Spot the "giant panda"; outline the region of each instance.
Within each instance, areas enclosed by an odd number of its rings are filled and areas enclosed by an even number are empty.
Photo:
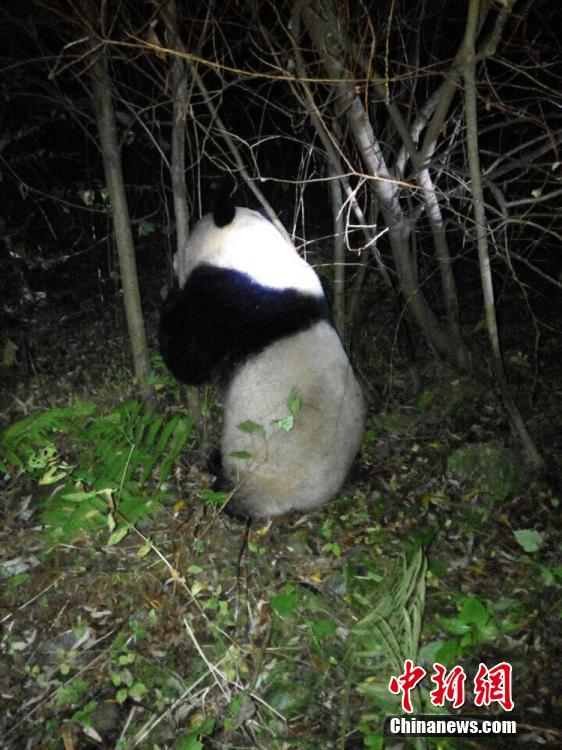
[[[173,259],[179,287],[165,301],[160,324],[160,348],[164,361],[177,379],[195,385],[215,380],[222,387],[223,419],[221,443],[222,479],[233,492],[228,510],[237,517],[267,518],[292,511],[307,511],[332,499],[341,487],[360,445],[364,430],[364,402],[362,392],[330,317],[326,299],[318,275],[268,219],[255,210],[222,203],[195,225],[186,245]]]

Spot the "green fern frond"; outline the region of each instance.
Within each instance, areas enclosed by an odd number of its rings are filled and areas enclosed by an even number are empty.
[[[95,464],[103,468],[104,476],[116,482],[122,483],[134,479],[142,486],[150,477],[154,469],[159,465],[158,484],[167,479],[173,463],[191,436],[195,419],[190,415],[177,415],[168,420],[164,416],[156,414],[151,408],[144,412],[139,409],[139,402],[127,402],[118,407],[105,417],[97,418],[84,432],[84,438],[92,447],[95,458]]]
[[[68,433],[77,422],[82,422],[94,413],[96,408],[92,402],[79,402],[73,406],[57,408],[23,418],[6,429],[0,436],[0,464],[4,471],[8,471],[8,463],[20,471],[25,468],[29,459],[39,447],[43,447],[52,440],[53,433]]]
[[[5,471],[11,466],[21,473],[25,472],[45,483],[58,483],[57,489],[45,505],[42,517],[51,537],[57,540],[72,541],[82,533],[108,528],[115,533],[116,523],[128,527],[148,517],[158,506],[163,494],[159,488],[169,475],[174,462],[191,437],[195,421],[191,415],[178,415],[168,418],[137,400],[130,400],[119,405],[104,415],[97,415],[95,404],[81,403],[74,406],[50,410],[19,421],[7,429],[0,438],[0,467]],[[65,460],[61,458],[61,435],[65,442]],[[151,480],[153,489],[145,488]]]
[[[427,569],[427,559],[421,547],[413,555],[409,564],[403,561],[387,574],[379,587],[376,604],[369,614],[358,623],[357,630],[377,630],[393,660],[393,668],[398,669],[406,658],[416,659],[421,635],[422,620],[425,604],[425,581]]]

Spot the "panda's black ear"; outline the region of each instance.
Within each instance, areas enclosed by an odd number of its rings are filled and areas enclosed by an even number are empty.
[[[213,207],[212,212],[215,225],[219,228],[223,228],[232,222],[235,216],[236,210],[233,197],[236,187],[231,180],[223,179],[217,188],[213,197]]]

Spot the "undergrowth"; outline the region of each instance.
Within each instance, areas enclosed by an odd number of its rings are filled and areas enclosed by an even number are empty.
[[[160,507],[174,462],[184,448],[198,443],[193,416],[160,413],[133,399],[106,411],[87,401],[21,419],[0,435],[0,472],[23,482],[14,497],[23,502],[29,477],[47,493],[40,512],[48,544],[25,535],[35,531],[34,519],[26,526],[15,500],[9,550],[0,571],[8,604],[0,651],[8,666],[0,686],[9,703],[5,716],[7,747],[38,746],[58,750],[63,735],[65,746],[189,750],[266,747],[270,750],[384,750],[395,747],[458,750],[468,746],[452,738],[385,738],[383,717],[400,714],[400,697],[389,689],[390,678],[401,678],[407,659],[428,671],[424,681],[411,693],[415,713],[451,713],[450,703],[431,705],[432,667],[464,665],[470,683],[480,661],[491,666],[507,657],[514,662],[514,674],[524,674],[525,627],[538,628],[540,601],[553,602],[561,573],[546,555],[549,528],[515,532],[493,536],[498,510],[475,516],[471,496],[434,479],[438,442],[412,439],[412,424],[402,427],[409,440],[377,466],[385,482],[358,487],[305,520],[291,518],[250,532],[246,551],[241,552],[242,529],[188,495],[174,506],[174,516],[151,517]],[[126,535],[146,519],[151,522],[148,536]],[[521,505],[503,500],[503,512],[521,518]],[[91,545],[91,535],[102,530],[111,544]],[[365,452],[369,459],[383,428],[379,424]],[[392,419],[392,435],[399,434],[400,420]],[[494,584],[502,576],[511,582],[509,588]]]
[[[41,518],[52,541],[71,543],[82,534],[107,528],[111,533],[109,544],[114,544],[122,539],[132,526],[157,511],[164,494],[160,488],[169,476],[174,462],[192,435],[194,420],[190,414],[166,416],[136,400],[128,400],[102,415],[93,402],[79,402],[71,406],[52,409],[23,419],[9,426],[0,437],[0,469],[5,475],[26,474],[43,486],[54,486],[53,491],[43,505]]]

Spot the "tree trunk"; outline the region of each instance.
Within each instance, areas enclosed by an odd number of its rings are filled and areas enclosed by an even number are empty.
[[[445,330],[440,326],[421,289],[410,246],[411,225],[400,204],[399,197],[400,185],[391,173],[383,155],[381,145],[374,132],[361,98],[351,83],[353,77],[342,62],[344,45],[339,28],[333,2],[321,3],[316,0],[306,0],[300,7],[304,24],[315,47],[322,57],[323,65],[337,92],[338,115],[346,118],[356,146],[362,160],[373,179],[371,185],[378,200],[384,220],[389,230],[388,235],[394,262],[407,311],[421,329],[428,342],[447,359],[462,369],[470,369],[470,362],[468,353],[459,337]]]
[[[346,319],[345,306],[345,245],[344,224],[342,214],[343,209],[341,187],[337,175],[330,170],[330,195],[332,211],[334,236],[334,260],[335,264],[334,285],[334,322],[341,339],[345,342],[345,323]]]
[[[120,151],[118,140],[105,48],[103,48],[91,66],[92,97],[101,148],[104,170],[111,206],[112,218],[119,260],[121,278],[129,337],[132,351],[135,378],[148,396],[144,382],[150,368],[150,364],[139,290],[134,245],[125,191]]]
[[[171,140],[171,163],[170,167],[174,210],[176,225],[176,240],[177,260],[181,264],[185,261],[184,254],[180,251],[186,246],[189,235],[189,212],[188,207],[185,174],[185,160],[186,118],[188,106],[187,66],[182,56],[178,55],[173,58],[171,65],[171,83],[173,102],[172,131]],[[169,40],[169,46],[173,49],[181,51],[182,45],[178,32],[178,12],[175,0],[168,0],[162,14]],[[179,266],[177,273],[180,279],[185,278],[185,269]]]
[[[475,36],[480,7],[480,0],[470,0],[465,41],[466,60],[464,64],[465,110],[467,133],[467,152],[471,182],[481,281],[485,305],[487,327],[492,353],[492,363],[506,410],[511,420],[513,427],[521,442],[528,461],[536,468],[544,468],[544,463],[529,433],[516,403],[511,394],[504,369],[496,313],[487,236],[486,220],[479,154],[477,110],[475,75]],[[509,12],[512,2],[506,2],[503,10]]]

